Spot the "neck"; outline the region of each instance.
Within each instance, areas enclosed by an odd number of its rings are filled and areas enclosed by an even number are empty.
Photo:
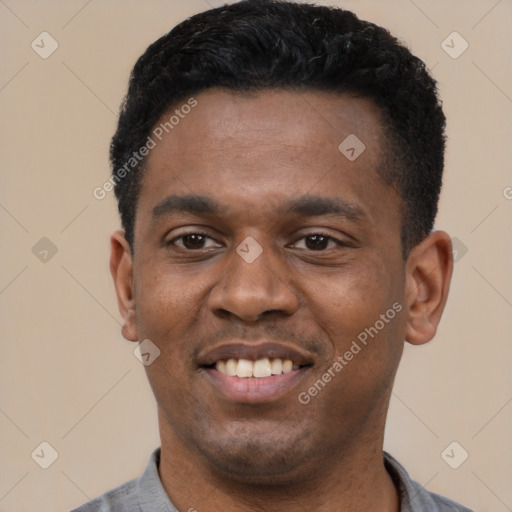
[[[399,512],[400,508],[397,490],[384,465],[382,448],[383,444],[383,428],[373,430],[371,434],[358,436],[357,445],[329,454],[319,454],[317,460],[312,460],[288,475],[270,476],[265,480],[260,478],[256,481],[242,481],[234,475],[222,475],[217,468],[212,468],[196,451],[187,449],[160,413],[160,429],[162,444],[159,472],[164,488],[177,509],[192,512],[196,511],[223,512],[227,510],[236,510],[242,512],[294,512],[298,510],[314,510],[318,512],[368,512],[378,510],[384,512]],[[382,431],[382,435],[374,434]]]

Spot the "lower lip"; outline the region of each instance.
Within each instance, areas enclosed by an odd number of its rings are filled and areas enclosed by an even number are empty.
[[[308,368],[306,367],[300,369],[294,370],[288,373],[261,378],[241,378],[234,376],[225,375],[214,369],[205,369],[205,373],[212,384],[225,396],[229,399],[237,402],[254,403],[269,402],[277,400],[291,391],[302,378]]]

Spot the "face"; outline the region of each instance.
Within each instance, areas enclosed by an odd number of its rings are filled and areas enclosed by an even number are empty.
[[[376,169],[383,161],[379,112],[369,100],[318,92],[266,91],[243,95],[211,89],[196,96],[197,106],[150,152],[137,208],[133,261],[126,250],[123,256],[130,287],[124,335],[131,340],[149,339],[160,349],[160,355],[146,370],[159,407],[162,434],[219,473],[250,479],[277,478],[325,464],[342,450],[349,451],[382,436],[390,391],[405,339],[406,273],[400,240],[400,198],[380,177]],[[349,144],[344,154],[337,146],[353,133],[366,147]]]

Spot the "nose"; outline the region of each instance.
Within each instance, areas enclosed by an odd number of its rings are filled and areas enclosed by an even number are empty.
[[[272,249],[264,249],[260,256],[250,263],[242,258],[235,250],[226,264],[222,277],[211,291],[208,302],[211,311],[218,315],[226,316],[226,314],[233,315],[246,322],[254,322],[272,313],[277,315],[290,316],[297,311],[300,301],[297,295],[293,290],[291,284],[287,283],[287,275],[284,262],[278,260],[278,256],[272,254]]]

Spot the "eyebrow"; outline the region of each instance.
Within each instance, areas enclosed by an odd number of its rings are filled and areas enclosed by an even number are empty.
[[[314,216],[331,215],[345,218],[352,221],[358,221],[363,220],[366,216],[363,210],[358,206],[340,199],[336,198],[317,196],[306,195],[298,198],[289,200],[285,209],[293,214],[303,216]]]
[[[225,211],[218,203],[208,196],[188,195],[175,195],[173,194],[166,197],[153,208],[153,218],[154,220],[165,215],[176,212],[184,212],[201,215],[202,214],[219,215]]]
[[[330,215],[345,218],[352,221],[360,221],[366,219],[366,214],[359,206],[337,198],[319,196],[305,195],[297,198],[293,198],[284,203],[282,207],[286,213],[298,216],[309,217]],[[173,194],[166,197],[153,208],[153,219],[156,220],[160,217],[177,212],[189,213],[199,215],[215,215],[219,216],[227,210],[209,196],[195,195],[177,195]]]

